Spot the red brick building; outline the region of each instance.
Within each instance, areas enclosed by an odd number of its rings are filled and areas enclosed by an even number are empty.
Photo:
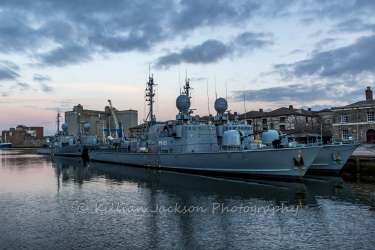
[[[39,145],[40,141],[44,141],[43,132],[44,134],[44,128],[42,127],[27,127],[23,125],[19,125],[15,128],[11,128],[7,130],[2,131],[2,140],[5,141],[12,143],[12,146],[26,146]]]

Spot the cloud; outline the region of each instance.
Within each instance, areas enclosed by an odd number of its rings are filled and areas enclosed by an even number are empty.
[[[261,23],[264,18],[268,20],[282,19],[290,16],[303,17],[305,23],[325,19],[344,21],[361,17],[365,20],[373,16],[375,9],[373,1],[348,1],[343,4],[341,0],[331,1],[284,1],[272,0],[268,1],[246,0],[233,1],[219,0],[204,1],[196,0],[166,0],[154,1],[151,5],[148,0],[114,0],[109,2],[98,0],[91,0],[89,5],[86,1],[67,0],[63,1],[24,0],[16,1],[3,0],[0,5],[0,52],[6,54],[15,53],[38,61],[33,64],[42,67],[56,66],[63,67],[67,65],[84,63],[92,60],[97,55],[103,55],[109,53],[122,53],[131,51],[148,52],[165,42],[188,36],[194,31],[200,29],[211,32],[217,28],[226,27],[233,28],[246,27],[253,19]],[[249,37],[244,37],[236,43],[247,42],[256,47],[263,41],[256,37],[254,41]],[[179,56],[184,49],[172,55],[166,55],[165,61],[180,61]],[[211,36],[212,41],[218,41],[229,47],[230,45]],[[198,50],[199,45],[185,47],[186,50],[195,48]],[[226,51],[223,56],[232,54]],[[345,29],[343,22],[341,29]],[[217,61],[221,58],[219,54]],[[348,23],[346,28],[350,28]]]
[[[30,85],[26,83],[17,83],[17,86],[20,87],[21,91],[28,90],[30,89]]]
[[[72,110],[68,107],[69,108],[61,108],[60,106],[56,107],[48,107],[42,106],[44,107],[36,106],[29,105],[25,105],[22,107],[29,108],[37,110],[48,110],[58,112],[59,110],[60,114],[61,114],[66,111]],[[43,122],[46,123],[51,123],[49,122]]]
[[[188,46],[175,53],[171,53],[165,56],[159,57],[156,62],[156,67],[168,69],[171,65],[178,65],[184,62],[186,63],[199,64],[206,64],[218,62],[218,61],[231,56],[238,52],[238,56],[241,56],[248,52],[273,44],[272,40],[266,40],[269,35],[261,33],[244,32],[236,37],[233,41],[227,44],[217,40],[208,40],[199,45],[193,46]]]
[[[40,85],[43,91],[47,93],[50,93],[54,91],[55,90],[51,87],[44,83],[40,83]]]
[[[296,62],[292,64],[278,64],[274,66],[275,72],[276,72],[284,76],[284,79],[289,80],[296,78],[301,78],[305,76],[334,77],[341,77],[345,75],[350,76],[356,76],[365,72],[374,72],[375,68],[375,50],[373,45],[375,44],[375,35],[362,37],[354,43],[348,46],[321,52],[313,53],[309,59]]]
[[[211,26],[217,26],[229,23],[233,24],[240,23],[253,17],[261,7],[259,3],[255,1],[233,1],[219,0],[211,1],[189,0],[182,0],[171,18],[172,30],[175,32],[188,31],[198,27]]]
[[[299,49],[295,49],[297,50],[294,50],[290,52],[289,51],[289,55],[295,55],[304,53],[305,51]]]
[[[0,52],[8,54],[9,53],[22,53],[26,52],[28,48],[36,48],[40,46],[37,43],[38,34],[35,30],[30,27],[27,19],[27,15],[23,15],[18,11],[12,10],[10,6],[6,7],[3,3],[0,7],[1,14],[0,17],[0,44],[3,46],[0,46]],[[9,5],[13,5],[10,2]]]
[[[327,38],[322,40],[317,43],[316,43],[315,47],[315,51],[313,52],[319,52],[331,45],[335,44],[339,39]]]
[[[54,107],[45,107],[47,108],[43,108],[43,110],[49,110],[57,112],[60,112],[60,114],[66,111],[70,111],[69,110],[68,108],[63,109],[65,108],[58,107],[52,108]]]
[[[260,49],[270,45],[274,44],[272,35],[270,34],[260,33],[248,32],[244,32],[236,37],[234,43],[234,45],[238,51],[242,53],[246,51],[252,51],[256,49]]]
[[[55,103],[64,104],[71,104],[76,102],[72,99],[68,99],[66,100],[65,100],[57,102]]]
[[[340,102],[344,100],[348,102],[353,102],[364,99],[364,90],[366,89],[365,85],[361,86],[355,86],[356,90],[345,85],[352,85],[338,81],[336,82],[308,84],[294,84],[286,86],[268,88],[259,90],[245,90],[245,100],[253,102],[264,102],[285,105],[296,103],[301,103],[325,101],[329,100],[332,102]],[[233,96],[230,98],[234,101],[243,101],[243,90],[233,91]],[[360,87],[363,89],[358,89]]]
[[[298,6],[297,10],[304,20],[310,21],[319,18],[319,20],[327,19],[336,20],[352,18],[360,16],[365,18],[366,17],[372,17],[375,10],[375,5],[373,1],[362,0],[354,1],[344,1],[344,5],[342,0],[333,0],[329,1],[298,1],[299,6]]]
[[[113,1],[109,4],[101,1],[91,1],[89,6],[86,2],[76,1],[37,1],[4,1],[0,6],[1,15],[0,20],[0,53],[26,53],[39,61],[34,65],[43,66],[56,66],[60,67],[70,64],[75,64],[92,60],[92,56],[97,53],[108,52],[115,53],[134,50],[143,51],[152,47],[164,40],[166,36],[161,26],[166,18],[165,11],[175,4],[173,0],[162,0],[151,4],[147,1]]]
[[[14,80],[18,77],[20,76],[20,75],[13,71],[7,68],[1,68],[1,65],[0,68],[0,81],[9,80]]]
[[[111,52],[115,53],[119,53],[131,51],[137,51],[144,52],[149,50],[156,44],[164,40],[167,36],[161,27],[153,24],[149,24],[142,27],[142,30],[133,29],[129,31],[127,35],[103,36],[101,34],[92,39],[96,41],[94,45],[101,47],[103,51]]]
[[[42,124],[46,124],[44,125],[55,123],[51,121],[43,121]]]
[[[211,1],[187,0],[178,1],[172,0],[164,0],[156,1],[151,4],[148,0],[131,1],[133,0],[113,1],[109,4],[99,0],[92,0],[89,5],[83,1],[43,1],[39,0],[31,1],[22,0],[20,1],[3,1],[0,7],[0,41],[2,53],[20,53],[38,61],[33,64],[42,67],[55,66],[59,67],[91,61],[95,55],[109,53],[121,53],[130,51],[147,52],[166,41],[176,39],[176,37],[189,35],[192,29],[207,28],[211,29],[224,26],[237,27],[257,15],[276,15],[287,10],[288,4],[280,4],[276,1],[272,1],[272,4],[263,4],[253,0],[232,1],[218,0]]]
[[[45,76],[38,74],[35,73],[33,76],[33,80],[39,82],[53,81],[52,80],[49,76],[45,75],[47,76]]]
[[[69,46],[56,49],[39,55],[39,58],[41,62],[40,66],[45,65],[62,67],[68,65],[74,64],[78,64],[83,62],[87,62],[92,60],[91,53],[89,49],[82,47],[72,45],[74,46]]]
[[[339,33],[356,33],[360,32],[367,31],[375,32],[375,24],[364,23],[361,19],[357,18],[353,18],[353,19],[343,21],[336,25],[329,33],[334,33],[332,34]]]
[[[118,53],[135,50],[142,51],[148,50],[166,39],[171,33],[167,34],[163,26],[169,21],[168,14],[171,7],[176,5],[174,0],[162,0],[151,4],[147,0],[133,1],[113,1],[109,4],[98,0],[90,1],[90,6],[86,2],[76,1],[57,1],[49,2],[34,0],[36,1],[5,1],[0,6],[0,42],[1,46],[0,53],[22,53],[38,60],[34,65],[41,66],[56,66],[61,67],[71,64],[76,64],[92,60],[93,56],[98,53]]]
[[[15,71],[19,71],[20,67],[16,64],[10,61],[6,60],[0,60],[0,64],[2,64],[2,65]]]
[[[1,60],[0,61],[0,81],[12,80],[16,80],[16,79],[21,76],[15,71],[18,71],[19,69],[18,65],[15,64],[9,61]]]
[[[231,48],[223,43],[219,41],[215,40],[208,40],[201,44],[193,47],[186,47],[178,53],[173,53],[166,56],[161,57],[157,60],[156,67],[160,68],[163,67],[168,68],[172,65],[177,65],[183,62],[190,63],[211,63],[216,62],[223,58],[232,53]]]
[[[192,82],[206,81],[210,78],[204,77],[200,77],[196,78],[192,77],[194,78],[190,78],[188,79]]]

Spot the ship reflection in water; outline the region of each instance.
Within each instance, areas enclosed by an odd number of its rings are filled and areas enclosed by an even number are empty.
[[[4,222],[0,230],[0,245],[6,248],[128,248],[176,249],[269,248],[352,248],[354,243],[359,248],[371,248],[375,243],[374,235],[375,205],[374,199],[362,198],[374,191],[374,184],[355,183],[355,190],[351,189],[353,183],[346,183],[341,177],[313,176],[306,176],[300,181],[277,181],[271,180],[230,178],[189,174],[91,162],[87,162],[78,158],[53,157],[19,153],[2,155],[0,169],[0,188],[1,208],[0,221]],[[360,187],[367,187],[364,191],[360,192]]]
[[[236,199],[243,201],[256,200],[273,202],[275,206],[286,205],[296,205],[300,208],[306,205],[314,205],[318,204],[317,198],[332,198],[356,202],[354,197],[346,184],[341,177],[331,176],[318,176],[310,175],[299,181],[281,181],[258,179],[245,179],[220,176],[207,176],[140,168],[113,164],[109,164],[94,162],[88,162],[81,159],[54,156],[52,159],[53,165],[57,172],[58,182],[60,175],[63,182],[67,182],[72,181],[80,185],[91,178],[95,179],[102,176],[112,184],[120,185],[124,183],[131,183],[136,184],[138,188],[145,188],[155,193],[160,192],[166,192],[171,195],[178,195],[191,198],[204,197],[209,198],[207,204],[222,204],[222,198]]]

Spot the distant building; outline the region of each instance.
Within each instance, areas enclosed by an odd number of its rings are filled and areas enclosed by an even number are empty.
[[[44,136],[43,138],[44,128],[42,127],[28,127],[23,125],[19,125],[15,128],[11,128],[7,130],[2,131],[2,140],[12,143],[12,146],[39,146],[44,144]]]
[[[129,135],[128,139],[131,140],[133,140],[137,138],[137,135],[139,135],[142,128],[143,124],[141,124],[130,128],[129,131]]]
[[[234,121],[237,116],[239,124],[245,124],[252,125],[254,130],[256,140],[261,140],[262,132],[270,130],[279,130],[284,134],[289,134],[289,137],[295,139],[300,142],[305,142],[308,140],[316,140],[322,136],[325,143],[329,143],[332,135],[331,122],[332,118],[330,110],[315,111],[311,111],[311,107],[307,110],[301,109],[294,109],[291,104],[288,108],[284,107],[268,112],[263,111],[263,109],[259,109],[259,111],[251,111],[244,114],[238,115],[237,112],[231,113],[228,118],[230,122]],[[205,116],[200,118],[200,122],[206,122],[215,120],[213,116]]]
[[[104,111],[87,110],[83,109],[82,105],[78,104],[77,106],[74,106],[73,110],[65,112],[65,121],[68,125],[68,133],[76,135],[79,131],[84,132],[83,127],[85,123],[90,123],[90,134],[95,135],[99,137],[102,142],[105,138],[110,135],[115,137],[116,126],[109,106],[105,107]],[[137,125],[138,123],[138,111],[134,110],[115,110],[118,121],[120,123],[123,130],[123,137],[129,138],[129,129]],[[80,115],[80,124],[78,124],[78,115]]]
[[[284,134],[292,134],[297,140],[299,139],[303,140],[320,137],[321,135],[319,120],[319,116],[311,111],[311,107],[307,110],[301,109],[294,109],[291,104],[288,108],[284,107],[268,112],[264,112],[263,109],[259,109],[259,111],[251,111],[239,116],[240,121],[245,121],[245,123],[253,126],[255,134],[256,134],[255,139],[260,139],[262,131],[273,130],[280,130]],[[330,135],[322,135],[327,137]],[[297,133],[300,132],[305,131],[302,133]]]
[[[137,136],[141,134],[142,129],[146,128],[146,127],[145,123],[138,125],[130,128],[129,131],[129,137],[126,139],[131,140],[133,140],[137,138]],[[157,122],[154,123],[156,124],[165,124],[165,122],[159,121]]]
[[[331,109],[322,109],[324,110],[317,111],[313,111],[313,113],[319,116],[318,120],[318,124],[320,132],[323,136],[323,139],[324,143],[331,143],[332,141],[332,135],[333,131],[332,126],[333,122],[333,118]]]
[[[375,144],[375,122],[374,118],[375,106],[375,102],[373,99],[373,93],[370,87],[367,87],[367,89],[365,92],[366,100],[358,102],[344,106],[331,108],[332,111],[333,121],[332,127],[333,131],[333,142],[346,142],[358,139],[359,142],[365,144]]]

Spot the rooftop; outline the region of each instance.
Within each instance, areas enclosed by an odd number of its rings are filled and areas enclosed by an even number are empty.
[[[291,115],[302,116],[316,116],[314,112],[301,109],[297,109],[291,108],[282,107],[275,110],[267,112],[259,111],[251,111],[246,113],[246,119],[260,118],[265,117],[270,117],[287,116]],[[245,114],[239,115],[239,119],[245,119]]]
[[[344,106],[338,107],[332,107],[332,109],[338,109],[347,108],[362,107],[367,106],[371,106],[375,105],[375,100],[363,100],[365,101],[360,101],[355,103]]]

